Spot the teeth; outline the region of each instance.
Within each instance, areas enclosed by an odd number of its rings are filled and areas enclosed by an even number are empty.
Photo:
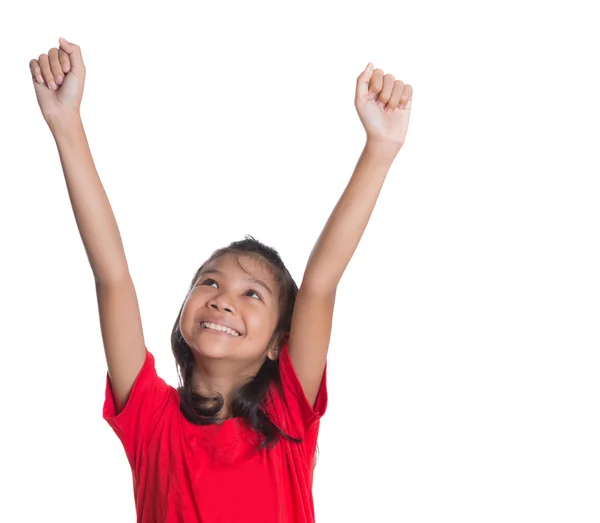
[[[202,322],[201,323],[201,327],[228,333],[229,334],[235,336],[239,336],[239,333],[236,331],[227,327],[219,325],[214,323],[204,321]]]

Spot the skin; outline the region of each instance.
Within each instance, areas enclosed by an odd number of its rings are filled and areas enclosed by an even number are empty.
[[[85,81],[86,71],[80,47],[61,38],[60,49],[53,48],[29,64],[37,99],[44,117],[56,139],[77,222],[85,244],[98,289],[101,323],[109,373],[118,408],[124,405],[145,356],[145,350],[139,310],[114,217],[97,177],[83,128],[79,111]],[[310,404],[315,404],[327,358],[337,286],[364,232],[390,167],[404,144],[410,118],[413,88],[369,63],[356,82],[355,107],[366,134],[366,144],[348,184],[328,220],[311,253],[296,300],[289,337],[290,359]],[[258,369],[265,357],[274,357],[274,347],[266,347],[276,323],[275,303],[261,311],[242,291],[241,273],[225,261],[223,286],[193,289],[182,318],[183,337],[193,349],[199,368],[196,383],[200,390],[220,391],[226,398],[237,382]],[[240,339],[196,331],[193,325],[196,312],[212,312],[236,320],[244,331]],[[248,270],[265,282],[271,278],[266,270],[248,260]]]
[[[209,396],[219,393],[226,399],[222,414],[225,419],[231,415],[231,394],[238,385],[257,373],[266,358],[277,359],[277,346],[269,343],[279,319],[278,284],[267,268],[252,257],[225,255],[209,265],[206,270],[216,270],[220,273],[203,272],[186,299],[180,320],[180,327],[184,340],[192,350],[197,365],[191,386],[199,393]],[[197,327],[197,320],[211,320],[218,323],[226,324],[240,333],[238,337]],[[263,281],[269,290],[251,280]]]

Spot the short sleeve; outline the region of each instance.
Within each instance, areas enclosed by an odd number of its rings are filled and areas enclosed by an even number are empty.
[[[103,417],[112,428],[121,441],[133,470],[136,470],[146,445],[169,405],[171,387],[161,378],[156,373],[154,356],[146,349],[145,360],[135,381],[127,402],[122,410],[116,415],[116,405],[109,375],[106,375],[105,399],[103,407]]]
[[[274,390],[270,398],[271,403],[268,413],[275,417],[274,422],[291,436],[296,437],[303,437],[305,432],[311,429],[320,418],[325,414],[328,400],[326,379],[327,371],[327,362],[325,366],[320,386],[314,406],[310,404],[293,366],[290,357],[288,343],[286,342],[281,349],[279,357],[279,365],[282,389],[278,395]]]

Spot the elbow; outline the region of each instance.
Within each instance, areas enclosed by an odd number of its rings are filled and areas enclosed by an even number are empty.
[[[334,298],[337,290],[338,280],[335,281],[322,278],[318,279],[319,278],[308,277],[304,276],[299,292],[316,296],[330,297]]]

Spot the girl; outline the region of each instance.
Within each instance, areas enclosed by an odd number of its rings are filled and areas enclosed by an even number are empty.
[[[404,144],[411,109],[412,87],[369,64],[357,78],[355,106],[366,133],[366,143],[353,175],[312,251],[299,290],[276,251],[249,237],[214,252],[196,272],[172,331],[172,345],[181,383],[176,390],[156,375],[154,358],[145,345],[137,299],[115,220],[93,162],[79,113],[86,73],[80,47],[61,38],[59,46],[29,62],[39,106],[56,142],[74,214],[95,279],[102,335],[108,367],[103,415],[122,442],[132,470],[137,522],[234,523],[314,522],[312,481],[319,422],[327,406],[326,363],[337,285],[362,236],[390,166]]]

